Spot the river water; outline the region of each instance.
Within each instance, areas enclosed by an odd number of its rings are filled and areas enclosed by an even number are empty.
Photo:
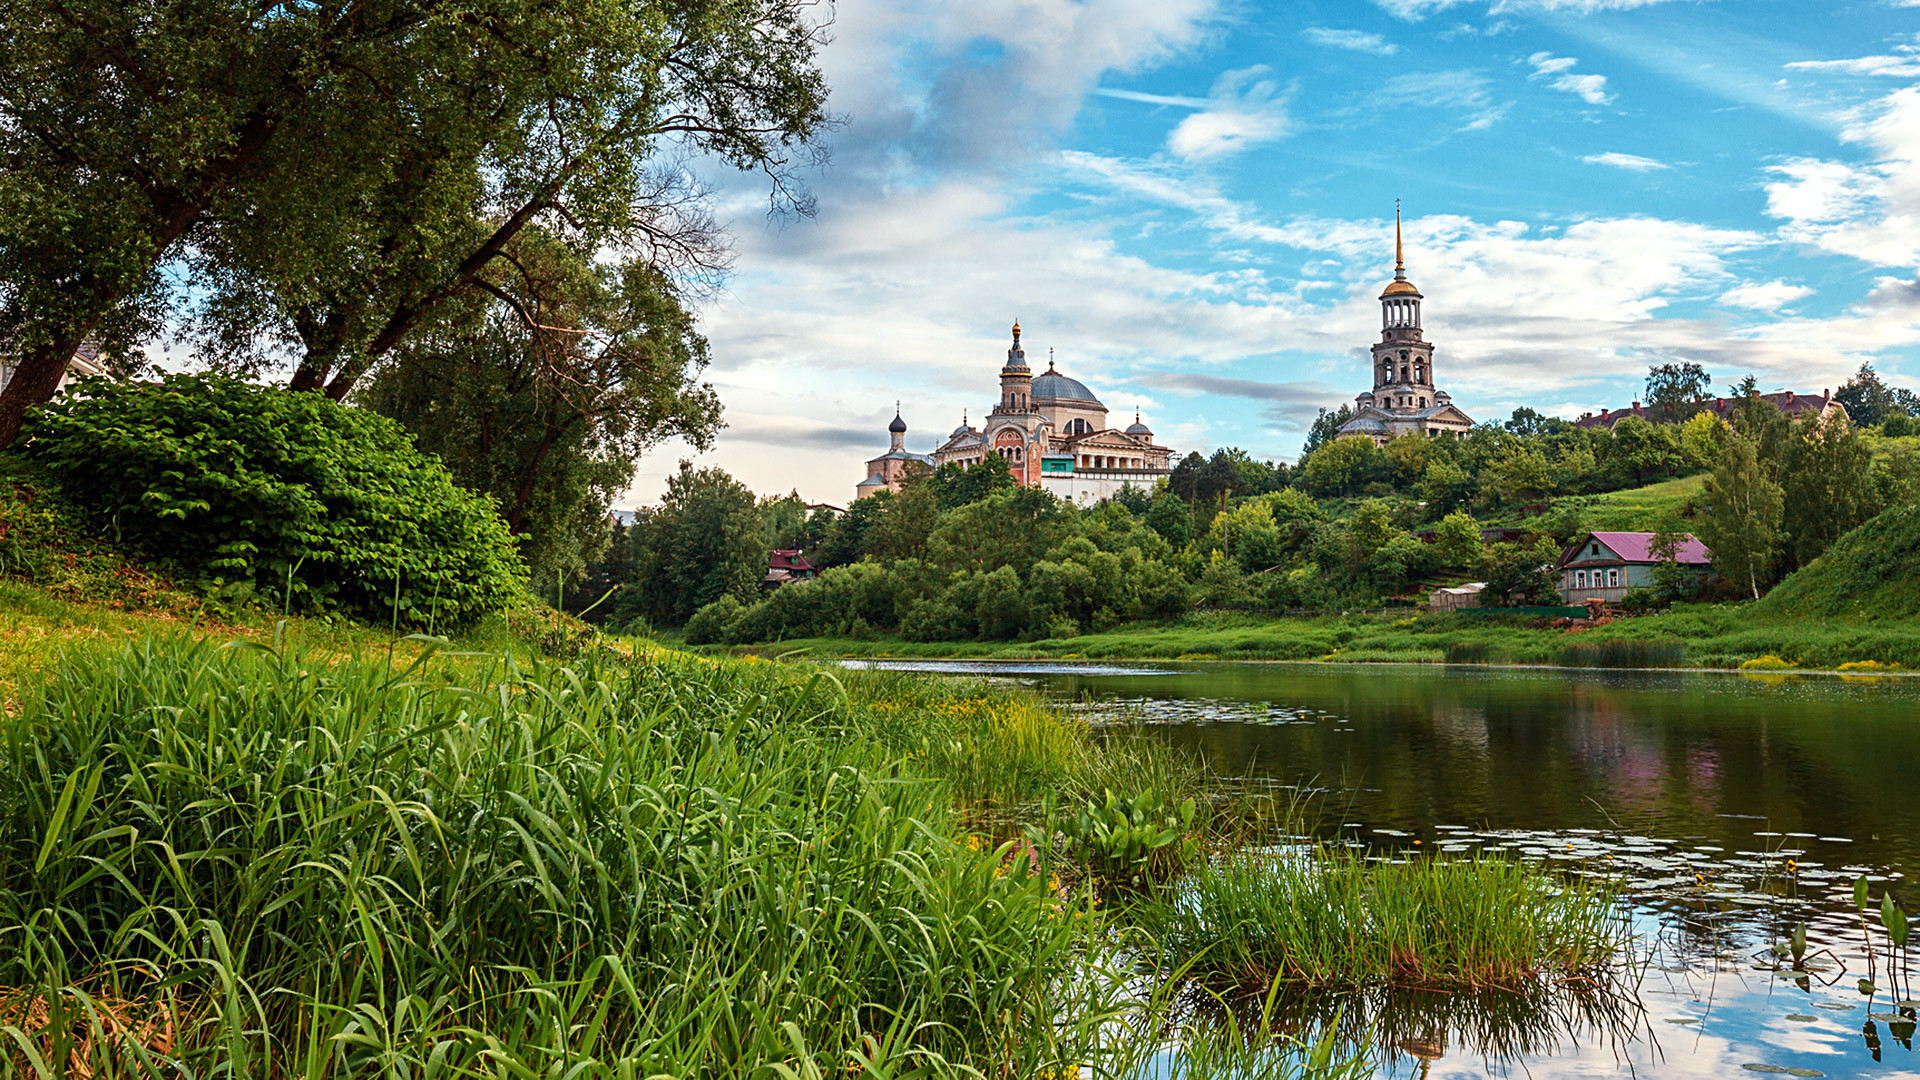
[[[1912,913],[1920,902],[1920,679],[1368,665],[882,662],[885,666],[1021,682],[1085,711],[1099,723],[1127,726],[1197,751],[1221,777],[1300,793],[1320,836],[1394,856],[1491,850],[1614,881],[1630,899],[1641,965],[1624,1002],[1475,1000],[1435,995],[1297,1003],[1300,1010],[1338,1016],[1379,1052],[1381,1075],[1584,1077],[1864,1076],[1920,1078],[1920,1057],[1912,1049],[1919,988],[1887,988],[1884,935],[1871,920],[1875,955],[1869,957],[1851,888],[1864,875],[1876,900],[1887,889]],[[1766,950],[1804,922],[1811,961],[1787,972]]]

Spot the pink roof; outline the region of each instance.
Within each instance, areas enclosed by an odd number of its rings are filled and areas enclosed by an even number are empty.
[[[1592,532],[1591,537],[1605,545],[1627,562],[1654,562],[1659,560],[1649,548],[1655,534],[1647,532]],[[1675,562],[1704,565],[1711,563],[1711,553],[1702,542],[1690,534],[1683,534],[1684,538],[1675,551]]]

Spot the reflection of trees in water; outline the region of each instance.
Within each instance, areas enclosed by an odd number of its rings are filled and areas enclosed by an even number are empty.
[[[1490,1070],[1518,1066],[1522,1058],[1555,1054],[1568,1045],[1589,1044],[1613,1048],[1616,1059],[1626,1060],[1628,1044],[1642,1039],[1654,1046],[1653,1033],[1626,972],[1617,972],[1606,985],[1582,988],[1557,986],[1530,993],[1492,991],[1452,993],[1388,988],[1330,991],[1280,991],[1274,998],[1266,1029],[1313,1045],[1334,1027],[1340,1055],[1364,1050],[1378,1055],[1392,1074],[1424,1075],[1432,1062],[1450,1056],[1475,1058]],[[1186,999],[1188,1025],[1226,1024],[1217,999],[1196,991]],[[1232,1004],[1239,1031],[1258,1032],[1267,1002],[1262,994]]]

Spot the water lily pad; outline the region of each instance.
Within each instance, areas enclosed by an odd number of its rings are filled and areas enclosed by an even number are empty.
[[[1899,1023],[1910,1019],[1897,1013],[1881,1012],[1873,1012],[1868,1014],[1869,1019],[1881,1022],[1890,1023]]]
[[[1670,1024],[1679,1025],[1691,1025],[1699,1023],[1699,1019],[1688,1017],[1686,1018],[1669,1018],[1665,1021]]]
[[[1785,1070],[1786,1074],[1797,1077],[1824,1077],[1826,1074],[1818,1070],[1804,1067],[1792,1067]]]
[[[1785,1067],[1761,1063],[1747,1063],[1742,1065],[1743,1069],[1756,1073],[1773,1074],[1786,1074],[1789,1070]]]
[[[1816,1022],[1818,1017],[1806,1014],[1787,1014],[1783,1017],[1786,1021],[1805,1023]]]
[[[1906,1009],[1920,1009],[1920,1000],[1903,1000],[1895,1003],[1897,1008]]]

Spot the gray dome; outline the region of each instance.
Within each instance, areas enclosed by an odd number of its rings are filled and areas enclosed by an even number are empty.
[[[951,433],[950,438],[958,438],[964,436],[974,434],[974,429],[968,424],[963,424]]]
[[[888,427],[889,432],[894,433],[903,433],[907,431],[907,426],[899,414],[897,414]]]
[[[1125,428],[1125,433],[1130,435],[1151,436],[1152,432],[1145,424],[1137,421]]]
[[[1089,402],[1096,405],[1100,404],[1097,398],[1079,381],[1050,370],[1033,379],[1031,395],[1034,400],[1052,399]]]

